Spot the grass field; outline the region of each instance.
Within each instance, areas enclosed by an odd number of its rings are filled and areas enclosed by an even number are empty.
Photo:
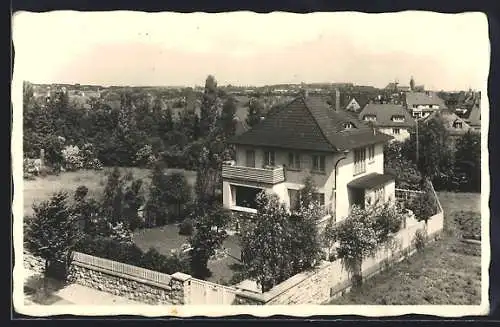
[[[75,172],[64,172],[57,176],[53,175],[33,180],[25,180],[23,196],[24,202],[24,217],[33,214],[32,205],[48,199],[54,192],[61,191],[74,192],[77,187],[81,185],[86,185],[89,189],[89,196],[99,198],[101,195],[106,183],[106,173],[112,170],[112,168],[106,168],[102,171],[82,170]],[[179,235],[177,226],[173,225],[169,225],[159,228],[145,229],[139,230],[134,233],[134,240],[139,247],[146,251],[152,247],[156,248],[159,252],[166,255],[170,254],[170,251],[179,247],[187,241],[187,237]],[[236,259],[229,257],[209,262],[209,267],[213,274],[209,280],[216,282],[222,280],[229,281],[233,273],[229,266],[237,261]],[[131,172],[135,178],[142,178],[144,183],[143,190],[148,191],[150,180],[150,170],[138,168],[123,168],[121,173]],[[237,243],[236,236],[229,236],[223,246],[228,249],[232,256],[240,258],[239,247]],[[186,177],[189,183],[194,186],[196,179],[196,172],[190,171],[184,171]],[[168,169],[167,172],[180,171],[175,169]]]
[[[184,243],[188,242],[188,236],[183,236],[178,234],[178,227],[175,225],[168,225],[160,228],[144,229],[134,232],[134,241],[144,252],[153,247],[162,254],[169,255],[172,249],[178,248]],[[233,264],[238,262],[236,258],[240,258],[240,248],[238,243],[237,236],[231,235],[224,242],[223,247],[227,249],[231,255],[220,259],[209,262],[208,267],[212,273],[212,276],[206,280],[214,282],[218,282],[223,280],[227,282],[232,278],[233,272],[230,267]]]
[[[24,180],[23,202],[24,216],[33,214],[32,205],[48,199],[54,192],[61,191],[66,191],[72,194],[78,186],[85,185],[89,190],[89,196],[98,198],[101,195],[106,183],[106,173],[112,170],[112,168],[106,168],[100,171],[88,170],[82,170],[75,172],[65,172],[58,175],[50,175],[46,177],[33,180]],[[139,168],[122,168],[122,173],[131,172],[135,178],[141,178],[144,182],[143,190],[148,190],[150,179],[150,170]],[[196,178],[196,173],[192,171],[184,171],[190,185],[194,185]],[[170,169],[166,171],[181,171],[174,169]]]
[[[481,301],[481,259],[478,252],[470,249],[476,245],[468,245],[460,242],[458,232],[462,227],[457,225],[460,220],[455,218],[463,211],[476,213],[475,218],[480,220],[480,195],[468,193],[439,193],[439,197],[445,214],[445,232],[441,240],[427,246],[425,250],[410,257],[386,271],[365,282],[361,289],[353,291],[332,301],[331,304],[401,305],[427,305],[431,304],[470,305],[478,305]]]

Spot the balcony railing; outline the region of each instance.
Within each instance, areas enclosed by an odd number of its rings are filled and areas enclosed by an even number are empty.
[[[222,177],[228,179],[256,182],[270,184],[277,184],[285,181],[285,175],[283,167],[267,168],[259,168],[240,166],[232,165],[228,164],[224,164],[222,168]]]

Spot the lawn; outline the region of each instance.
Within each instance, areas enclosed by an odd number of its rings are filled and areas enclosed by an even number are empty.
[[[106,173],[112,170],[112,168],[106,168],[100,171],[88,170],[82,170],[74,172],[65,172],[58,175],[50,175],[46,177],[33,180],[24,180],[24,190],[23,195],[24,203],[23,207],[24,211],[24,217],[33,213],[32,207],[33,203],[37,203],[49,199],[54,192],[61,191],[66,191],[70,193],[74,192],[77,187],[84,184],[89,190],[89,196],[98,198],[101,195],[106,183]],[[139,168],[122,168],[122,173],[131,172],[135,178],[142,178],[144,182],[143,190],[147,190],[150,182],[150,170]],[[190,185],[194,185],[196,178],[196,173],[192,171],[184,171]],[[169,169],[167,171],[179,171],[181,170]]]
[[[188,242],[188,236],[183,236],[178,234],[178,227],[175,225],[167,225],[167,226],[155,228],[138,230],[134,234],[134,241],[144,252],[153,247],[162,254],[169,255],[173,249],[177,249],[184,243]],[[208,266],[212,273],[212,276],[206,280],[214,282],[221,282],[228,283],[234,273],[229,266],[239,261],[235,258],[240,258],[240,249],[236,235],[230,235],[225,241],[223,246],[231,255],[220,259],[209,261]]]
[[[330,304],[403,305],[425,305],[433,304],[446,305],[478,305],[481,301],[481,260],[477,245],[466,244],[460,241],[461,231],[464,227],[460,225],[462,221],[480,220],[480,195],[469,193],[438,193],[445,215],[445,225],[446,231],[440,241],[428,245],[425,250],[410,257],[395,265],[389,270],[382,273],[365,282],[359,290],[355,290],[331,301]],[[474,215],[463,215],[464,212],[474,213]],[[470,218],[463,220],[459,216],[466,216]]]
[[[86,185],[89,189],[89,196],[99,198],[102,193],[106,183],[106,173],[112,170],[112,168],[106,168],[102,171],[82,170],[75,172],[65,172],[58,175],[50,175],[46,177],[33,180],[25,180],[23,196],[24,200],[24,217],[33,214],[32,205],[48,199],[54,192],[61,191],[74,192],[77,187],[81,185]],[[156,248],[162,254],[169,255],[172,249],[179,248],[182,244],[187,242],[187,237],[178,234],[178,227],[174,225],[170,225],[162,227],[140,230],[134,233],[134,240],[139,247],[146,251],[152,247]],[[213,274],[208,280],[216,282],[223,281],[228,282],[232,276],[233,272],[229,266],[239,261],[229,256],[227,257],[209,262],[209,267]],[[138,168],[123,168],[121,173],[131,172],[135,178],[141,178],[144,182],[143,190],[148,191],[150,180],[150,170]],[[240,258],[240,251],[236,236],[229,236],[226,240],[223,246],[236,258]],[[196,179],[196,172],[190,171],[184,171],[186,177],[190,185],[194,186]],[[168,172],[180,171],[182,170],[168,169]]]

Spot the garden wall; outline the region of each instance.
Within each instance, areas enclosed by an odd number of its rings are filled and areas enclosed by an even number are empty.
[[[340,259],[333,262],[322,262],[315,270],[298,274],[279,284],[266,293],[256,293],[242,289],[236,296],[235,304],[260,304],[264,305],[281,304],[319,304],[324,303],[351,290],[351,277],[341,264]],[[416,230],[425,230],[429,237],[429,241],[433,241],[443,228],[443,213],[442,208],[436,195],[438,203],[438,213],[430,218],[427,223],[421,221],[402,230],[395,234],[392,242],[378,251],[374,257],[366,259],[362,265],[363,279],[367,279],[388,268],[393,264],[416,252],[414,241]]]
[[[184,285],[185,275],[178,273],[169,275],[150,270],[84,254],[75,251],[68,278],[68,281],[116,295],[127,297],[127,298],[148,304],[184,304]]]

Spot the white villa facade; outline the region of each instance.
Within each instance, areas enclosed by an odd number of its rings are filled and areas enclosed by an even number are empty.
[[[392,138],[379,132],[354,117],[342,111],[336,111],[317,98],[301,97],[294,100],[284,108],[260,123],[251,130],[236,137],[231,141],[236,147],[236,161],[223,165],[223,203],[225,207],[234,211],[256,213],[255,196],[262,190],[274,193],[291,209],[296,205],[297,193],[303,186],[304,179],[308,176],[312,177],[318,189],[317,198],[324,207],[325,215],[333,216],[337,222],[346,217],[353,204],[364,206],[377,197],[384,201],[394,200],[395,186],[392,176],[384,174],[383,145]]]

